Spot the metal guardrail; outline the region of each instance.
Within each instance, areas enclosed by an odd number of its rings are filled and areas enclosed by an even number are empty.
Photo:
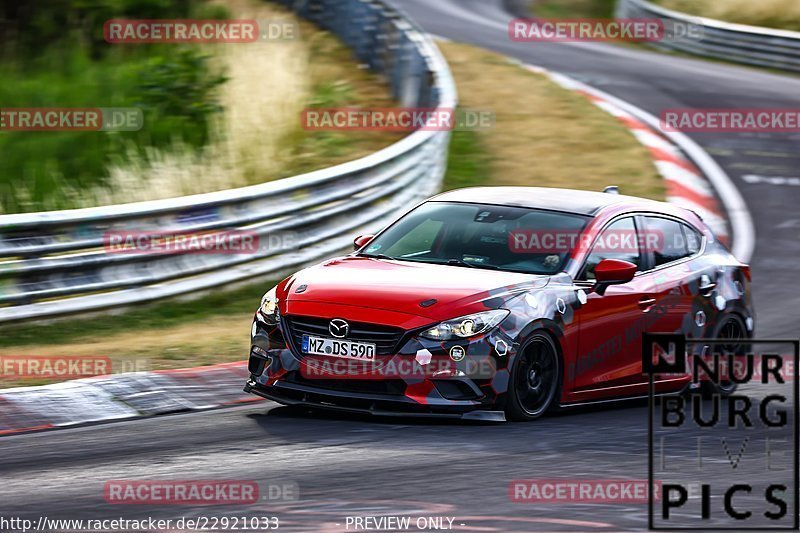
[[[717,58],[740,63],[796,72],[800,72],[800,33],[724,22],[712,19],[697,17],[666,9],[642,0],[618,0],[616,14],[618,18],[659,18],[667,23],[690,24],[698,24],[703,27],[702,38],[698,39],[689,38],[668,40],[652,44],[658,47],[680,51],[696,55]]]
[[[324,259],[351,247],[353,236],[359,232],[377,229],[405,208],[433,194],[439,188],[446,166],[450,134],[446,131],[416,131],[396,144],[359,160],[299,176],[233,190],[155,201],[73,210],[0,216],[0,322],[92,311],[211,289],[225,284],[278,275],[308,263]],[[446,62],[430,38],[404,14],[380,0],[278,0],[339,37],[355,51],[355,56],[389,81],[394,98],[403,106],[455,109],[456,90]],[[255,232],[264,237],[290,231],[294,238],[287,246],[262,247],[257,254],[217,255],[138,253],[109,253],[103,244],[106,232],[190,232],[215,229]]]

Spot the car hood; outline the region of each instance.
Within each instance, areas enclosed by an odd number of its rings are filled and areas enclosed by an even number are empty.
[[[280,311],[291,314],[297,309],[308,309],[304,302],[377,309],[403,314],[442,320],[483,309],[482,302],[488,299],[501,298],[546,285],[550,277],[446,265],[437,265],[349,256],[332,260],[296,273],[279,286],[278,296],[286,306]]]

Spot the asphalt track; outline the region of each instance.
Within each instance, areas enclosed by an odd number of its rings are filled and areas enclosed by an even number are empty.
[[[179,518],[183,516],[280,516],[283,531],[344,531],[346,516],[453,516],[456,531],[631,531],[647,529],[646,505],[553,505],[511,503],[507,489],[513,479],[647,479],[647,410],[642,402],[572,410],[529,424],[486,425],[307,413],[270,404],[8,437],[0,439],[0,517],[51,518]],[[750,69],[599,44],[563,45],[511,43],[507,37],[507,22],[512,18],[497,0],[406,0],[397,2],[430,32],[451,39],[470,42],[579,79],[655,114],[665,107],[790,107],[798,105],[800,80]],[[793,286],[799,272],[800,188],[761,178],[800,176],[799,136],[786,134],[725,134],[693,135],[731,177],[745,198],[756,227],[757,243],[752,261],[759,337],[797,337],[800,310]],[[234,479],[273,483],[297,483],[299,500],[230,507],[126,506],[108,504],[103,497],[103,486],[109,479]],[[671,453],[687,460],[697,452],[688,445]],[[749,465],[751,478],[756,479],[764,473]],[[750,437],[764,437],[756,430]]]

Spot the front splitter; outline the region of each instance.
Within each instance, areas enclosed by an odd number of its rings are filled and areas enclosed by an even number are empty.
[[[506,422],[505,412],[499,411],[477,410],[464,413],[425,413],[410,411],[398,411],[375,408],[361,408],[338,405],[333,403],[308,400],[295,400],[273,395],[255,386],[253,382],[249,382],[244,386],[244,391],[287,406],[298,406],[358,414],[366,414],[376,416],[451,419],[487,422]]]

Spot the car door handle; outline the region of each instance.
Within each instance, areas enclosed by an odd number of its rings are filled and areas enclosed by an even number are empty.
[[[644,297],[639,300],[638,304],[640,308],[646,311],[655,304],[657,300],[655,298],[649,297]]]
[[[709,297],[714,289],[717,287],[717,284],[711,280],[710,276],[704,274],[701,276],[699,284],[699,293],[705,297]]]
[[[708,283],[702,284],[699,288],[699,290],[702,295],[706,297],[710,296],[712,291],[717,287],[717,283],[710,282]]]

